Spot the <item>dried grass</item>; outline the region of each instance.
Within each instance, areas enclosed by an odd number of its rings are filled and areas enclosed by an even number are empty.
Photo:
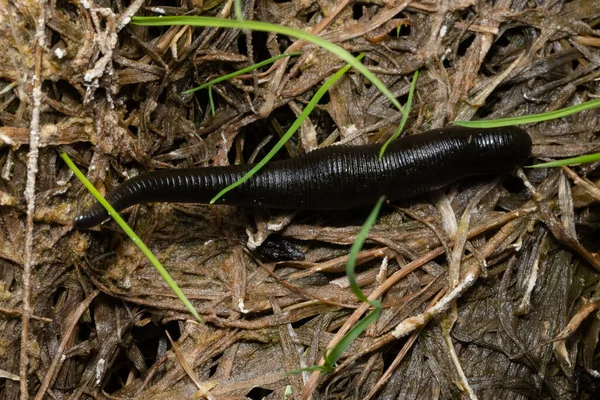
[[[170,5],[113,2],[113,9],[61,1],[49,3],[37,37],[38,4],[20,0],[0,0],[0,398],[13,399],[25,388],[21,398],[212,398],[217,399],[288,398],[461,398],[471,391],[480,398],[593,398],[598,378],[598,236],[598,163],[565,170],[528,170],[526,188],[515,178],[463,181],[435,195],[387,207],[358,259],[359,281],[366,293],[380,296],[385,310],[377,322],[346,352],[334,374],[289,375],[285,372],[317,363],[325,349],[367,308],[356,302],[342,273],[346,257],[366,212],[274,215],[262,210],[157,204],[133,208],[128,220],[172,274],[208,324],[195,324],[147,261],[112,223],[88,233],[70,229],[74,214],[92,201],[56,154],[65,150],[101,190],[110,190],[126,177],[150,169],[215,165],[246,161],[264,138],[284,131],[323,81],[344,64],[318,48],[285,37],[212,28],[151,28],[126,25],[126,16],[188,13],[232,17],[232,2],[175,2]],[[262,0],[243,3],[246,17],[313,31],[353,52],[365,52],[365,62],[399,98],[406,96],[414,70],[420,71],[416,100],[407,125],[411,134],[461,119],[523,115],[566,107],[598,96],[600,71],[600,2],[592,0],[534,2],[524,1],[275,2]],[[401,116],[388,100],[359,76],[351,73],[339,82],[281,157],[291,157],[333,140],[357,144],[383,140],[392,134]],[[592,110],[528,128],[534,142],[533,156],[541,159],[581,155],[600,150],[598,110]],[[281,59],[272,68],[214,86],[217,114],[210,116],[205,92],[184,96],[180,92],[273,55],[296,50],[304,54],[290,64]],[[252,243],[288,241],[306,256],[302,261],[269,261],[261,252],[248,250],[248,233]],[[34,77],[40,77],[42,93],[38,125],[35,120]],[[28,162],[34,131],[38,136],[37,173]],[[35,196],[25,203],[27,175],[35,177]],[[27,241],[27,209],[34,221],[30,246]],[[37,46],[41,34],[46,46]]]

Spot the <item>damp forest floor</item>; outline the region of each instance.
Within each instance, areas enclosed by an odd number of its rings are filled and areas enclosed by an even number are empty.
[[[122,214],[183,290],[206,323],[195,321],[147,260],[112,221],[88,230],[74,230],[71,221],[94,201],[59,156],[64,151],[103,194],[127,178],[147,171],[246,163],[262,158],[304,109],[321,84],[346,64],[320,47],[285,35],[236,29],[138,26],[128,23],[131,16],[196,15],[236,18],[231,0],[95,2],[0,0],[0,399],[166,399],[197,398],[220,399],[456,399],[597,398],[599,392],[600,220],[600,162],[563,168],[524,169],[521,173],[465,179],[421,198],[385,204],[356,261],[356,278],[364,293],[382,301],[382,315],[349,345],[331,373],[289,372],[320,363],[324,352],[340,339],[337,334],[356,324],[369,310],[351,292],[344,270],[351,246],[370,210],[331,212],[286,212],[238,207],[161,203],[135,206]],[[574,105],[600,97],[600,2],[594,0],[288,1],[247,0],[240,3],[243,18],[288,26],[315,34],[353,53],[404,105],[415,70],[420,74],[403,136],[448,125],[455,120],[488,119],[534,114]],[[277,157],[284,160],[333,143],[356,145],[386,141],[395,131],[403,115],[368,80],[351,68],[329,91]],[[533,141],[532,163],[600,152],[598,108],[563,118],[525,126]],[[188,95],[182,92],[284,52],[301,53],[218,84]]]

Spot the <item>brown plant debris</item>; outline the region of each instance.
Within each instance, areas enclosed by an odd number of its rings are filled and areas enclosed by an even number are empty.
[[[333,213],[280,213],[223,206],[152,204],[134,207],[123,214],[185,292],[207,324],[195,322],[145,258],[112,222],[88,231],[72,230],[73,217],[92,199],[57,155],[65,151],[102,193],[130,177],[149,170],[243,163],[264,155],[298,115],[323,82],[344,63],[319,47],[281,35],[218,28],[144,27],[127,24],[130,16],[198,15],[234,18],[233,1],[59,1],[34,3],[21,0],[0,0],[0,399],[55,398],[361,399],[366,398],[598,398],[599,387],[600,215],[600,162],[561,169],[526,169],[518,175],[465,180],[423,198],[386,205],[357,260],[357,280],[368,297],[382,300],[384,313],[346,350],[332,374],[287,372],[322,362],[323,353],[370,310],[354,298],[344,274],[344,264],[368,210]],[[347,1],[242,0],[244,18],[281,24],[312,32],[364,57],[363,62],[404,102],[414,70],[420,73],[406,135],[444,126],[456,119],[500,118],[556,110],[600,96],[600,2],[595,0]],[[333,87],[278,158],[288,158],[337,141],[353,145],[383,141],[393,133],[402,116],[377,89],[352,69]],[[597,108],[558,120],[526,126],[534,142],[532,162],[600,152],[600,115]],[[275,55],[294,50],[303,54],[211,87],[216,111],[211,113],[206,89],[185,95],[181,92]],[[28,180],[36,186],[33,197],[24,195]],[[34,225],[27,231],[27,212]]]

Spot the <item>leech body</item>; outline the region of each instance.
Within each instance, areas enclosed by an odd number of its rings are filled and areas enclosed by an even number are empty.
[[[417,196],[442,187],[465,177],[506,172],[526,161],[531,151],[531,139],[525,131],[516,127],[484,129],[470,129],[459,127],[448,127],[398,139],[389,146],[381,161],[377,158],[381,145],[349,146],[330,146],[293,159],[271,162],[249,180],[226,194],[216,202],[222,204],[265,207],[280,209],[335,210],[372,206],[381,195],[386,195],[387,199],[395,200]],[[136,204],[154,202],[207,203],[222,189],[242,177],[253,165],[234,166],[156,171],[129,179],[108,194],[105,199],[118,211]],[[107,219],[109,214],[97,203],[76,218],[73,225],[78,228],[92,227]]]

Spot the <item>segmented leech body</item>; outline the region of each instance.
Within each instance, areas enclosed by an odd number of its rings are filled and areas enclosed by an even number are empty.
[[[377,158],[381,145],[347,146],[330,146],[293,159],[271,162],[249,180],[231,191],[217,201],[221,204],[268,207],[280,209],[335,210],[372,206],[382,194],[392,201],[415,196],[437,189],[465,177],[506,172],[526,161],[531,152],[531,139],[525,131],[516,127],[484,129],[470,129],[459,127],[448,127],[398,139],[389,146],[381,161]],[[251,165],[156,171],[127,180],[108,194],[105,199],[118,211],[136,204],[153,202],[208,203],[220,190],[236,181],[251,169]],[[97,203],[76,218],[73,224],[79,228],[95,226],[109,217],[101,204]]]

